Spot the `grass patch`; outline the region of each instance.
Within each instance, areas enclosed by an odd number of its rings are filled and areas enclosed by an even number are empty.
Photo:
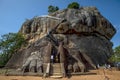
[[[8,71],[8,69],[0,69],[0,75],[3,75],[7,73]]]

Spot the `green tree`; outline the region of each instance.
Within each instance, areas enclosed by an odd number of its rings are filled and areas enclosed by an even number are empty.
[[[25,40],[24,36],[22,34],[18,33],[8,33],[10,34],[6,34],[1,36],[2,38],[0,40],[0,66],[4,66],[8,61],[14,53],[15,53],[19,50],[22,45],[26,43]]]
[[[80,6],[77,2],[73,2],[69,4],[67,8],[78,9],[79,9],[79,5]]]
[[[110,57],[109,61],[112,62],[120,62],[120,46],[116,46],[118,47],[115,47],[113,55]]]
[[[54,6],[50,5],[48,8],[48,12],[51,13],[52,13],[59,10],[60,9],[56,6]]]

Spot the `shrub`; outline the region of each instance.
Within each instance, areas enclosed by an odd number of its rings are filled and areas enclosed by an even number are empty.
[[[51,13],[52,13],[59,10],[60,9],[56,6],[54,6],[50,5],[48,8],[48,12]]]
[[[68,7],[69,8],[75,9],[79,9],[79,4],[77,2],[73,2],[69,4]]]

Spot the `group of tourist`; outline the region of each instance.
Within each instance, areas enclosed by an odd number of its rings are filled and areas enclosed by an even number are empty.
[[[104,69],[111,69],[111,65],[109,64],[104,64]],[[100,67],[100,65],[98,63],[96,67],[98,70]]]

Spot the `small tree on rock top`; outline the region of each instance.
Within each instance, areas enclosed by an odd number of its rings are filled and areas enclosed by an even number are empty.
[[[59,10],[60,9],[56,6],[54,6],[50,5],[48,8],[48,12],[51,13],[52,13]]]
[[[73,2],[69,4],[67,8],[75,9],[79,9],[79,5],[80,6],[77,2]]]

